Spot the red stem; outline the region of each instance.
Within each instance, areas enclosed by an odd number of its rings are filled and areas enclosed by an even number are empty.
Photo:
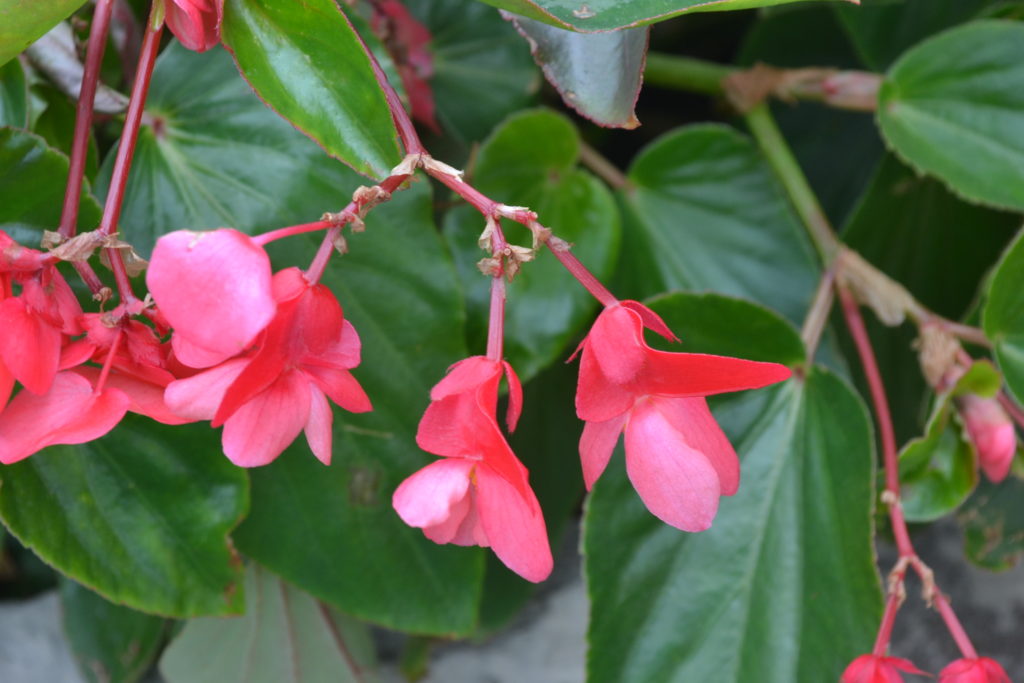
[[[974,659],[978,658],[978,654],[960,622],[953,611],[946,597],[940,592],[936,590],[934,597],[934,602],[948,629],[957,645],[964,657]]]
[[[59,229],[60,234],[66,238],[74,237],[77,227],[77,219],[88,149],[89,133],[91,129],[95,96],[99,79],[100,66],[104,55],[113,4],[113,0],[98,0],[92,21],[81,87],[76,112],[74,135],[71,147],[69,171]]]
[[[902,602],[902,598],[898,591],[891,591],[887,600],[885,609],[876,640],[872,652],[873,655],[880,657],[885,655],[888,649],[895,618]]]
[[[332,221],[318,221],[315,222],[285,227],[266,232],[252,237],[253,242],[260,246],[264,246],[274,241],[284,238],[300,234],[322,230],[336,226]]]
[[[490,310],[487,347],[486,354],[488,359],[497,362],[502,361],[503,349],[503,339],[504,313],[506,297],[506,289],[504,276],[500,274],[492,278]]]
[[[427,173],[441,182],[451,189],[487,218],[496,216],[499,203],[489,198],[461,179],[437,169],[428,167],[424,169]]]
[[[121,341],[123,329],[119,327],[115,334],[113,341],[106,357],[94,390],[95,395],[101,393],[104,387],[110,372],[114,358]]]
[[[617,304],[618,300],[579,260],[567,247],[552,246],[550,239],[546,244],[554,255],[562,264],[579,282],[588,291],[603,305],[607,307]]]

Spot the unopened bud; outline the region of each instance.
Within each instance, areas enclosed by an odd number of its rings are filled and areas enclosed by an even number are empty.
[[[968,435],[977,450],[980,467],[994,484],[1001,481],[1008,475],[1016,450],[1017,443],[1014,424],[996,398],[983,398],[973,394],[968,394],[957,398],[957,405]]]

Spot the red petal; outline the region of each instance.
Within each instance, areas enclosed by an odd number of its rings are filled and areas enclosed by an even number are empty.
[[[667,421],[680,435],[689,447],[703,454],[715,469],[720,481],[722,495],[732,496],[738,489],[740,478],[740,466],[737,454],[710,411],[704,398],[682,398],[678,399],[657,397],[650,399]]]
[[[262,466],[273,461],[292,443],[308,422],[310,407],[309,383],[297,372],[287,372],[268,388],[243,406],[226,421],[222,437],[222,443],[225,454],[235,464],[244,467]]]
[[[605,376],[593,355],[585,350],[581,359],[575,404],[578,417],[585,421],[604,422],[623,414],[631,408],[638,396],[631,387],[613,383]]]
[[[212,6],[210,0],[172,0],[166,4],[166,21],[168,26],[181,43],[188,49],[199,52],[206,51],[219,43],[223,0],[219,0]]]
[[[10,298],[0,301],[0,345],[0,357],[13,375],[28,390],[36,394],[46,394],[50,389],[59,366],[62,336],[61,332],[32,311],[18,298]]]
[[[509,397],[506,421],[509,433],[514,432],[522,411],[523,398],[522,387],[518,377],[511,365],[507,362],[503,362],[504,367],[509,389]]]
[[[587,490],[591,489],[593,485],[606,468],[626,421],[626,414],[620,416],[604,422],[586,422],[580,441],[579,448],[584,479]]]
[[[718,476],[714,468],[704,455],[690,447],[650,401],[641,401],[632,412],[625,430],[626,464],[629,478],[650,512],[663,521],[682,530],[694,532],[709,528],[717,511],[721,488]]]
[[[592,354],[603,375],[614,384],[627,384],[634,380],[645,364],[647,349],[642,337],[642,323],[639,314],[620,306],[613,306],[606,309],[599,315],[586,339],[584,358]]]
[[[788,367],[777,363],[750,361],[742,359],[705,354],[673,353],[650,350],[647,365],[636,385],[641,394],[680,397],[705,396],[728,392],[759,388],[788,379],[792,375]]]
[[[302,369],[333,402],[344,409],[353,413],[362,413],[372,411],[372,406],[370,400],[359,383],[348,370],[334,368],[306,366]]]
[[[510,569],[531,582],[540,582],[550,575],[553,564],[544,518],[533,491],[528,488],[524,494],[485,464],[476,468],[477,494],[477,506],[481,523],[491,547],[500,560]]]
[[[446,376],[432,388],[430,396],[432,400],[436,401],[453,395],[472,391],[500,376],[502,372],[501,364],[484,356],[473,356],[462,360],[451,366]]]
[[[649,308],[636,301],[630,300],[619,302],[622,306],[631,310],[639,315],[642,321],[643,326],[652,330],[669,341],[678,342],[678,338],[657,314]]]
[[[332,292],[323,285],[317,285],[308,289],[299,300],[295,321],[304,346],[311,354],[318,355],[325,353],[339,340],[343,332],[343,313],[340,305]]]
[[[2,413],[8,401],[13,390],[15,380],[13,376],[4,364],[0,359],[0,413]]]

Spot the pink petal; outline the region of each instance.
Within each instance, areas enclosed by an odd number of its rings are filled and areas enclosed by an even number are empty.
[[[62,337],[60,330],[47,323],[43,318],[31,311],[20,298],[7,298],[0,303],[0,358],[17,380],[28,390],[36,394],[46,394],[50,389],[59,366]]]
[[[586,339],[584,355],[592,354],[603,375],[614,384],[627,384],[635,378],[645,363],[647,350],[642,335],[642,322],[639,314],[621,306],[613,306],[606,309],[599,315]]]
[[[304,429],[308,445],[315,456],[325,465],[330,465],[332,453],[332,435],[333,413],[323,393],[311,383],[309,386],[310,396],[309,416]]]
[[[209,0],[173,0],[166,4],[166,21],[168,26],[181,43],[188,49],[199,52],[203,52],[217,45],[220,39],[220,25],[223,0],[217,0],[216,10],[212,11]]]
[[[174,381],[167,386],[165,392],[165,401],[171,411],[189,421],[202,420],[211,420],[216,413],[228,388],[248,364],[248,359],[236,359],[184,379]]]
[[[503,362],[504,367],[509,389],[509,398],[506,418],[506,422],[509,433],[514,432],[522,411],[523,397],[522,387],[518,377],[511,365],[507,362]]]
[[[433,462],[404,480],[393,495],[393,507],[405,523],[413,527],[423,528],[441,525],[451,517],[453,507],[468,496],[470,484],[470,473],[474,466],[472,461],[456,458],[447,458]]]
[[[541,509],[531,489],[527,489],[526,496],[486,465],[477,466],[476,477],[478,491],[477,504],[482,527],[496,555],[510,569],[531,582],[538,582],[547,578],[551,573],[553,562],[544,519]]]
[[[976,448],[980,465],[988,478],[995,483],[1001,482],[1008,474],[1016,453],[1017,443],[1015,427],[1011,419],[995,398],[984,398],[969,394],[958,398],[958,405],[969,436]]]
[[[105,386],[117,389],[124,393],[129,399],[128,411],[146,416],[162,424],[179,425],[194,421],[180,416],[172,411],[165,402],[165,391],[163,387],[117,371],[113,371],[108,374]],[[101,373],[99,368],[87,366],[76,368],[71,371],[86,378],[94,387]]]
[[[500,376],[502,372],[501,364],[482,356],[474,356],[462,360],[451,366],[446,376],[433,387],[430,395],[431,399],[435,401],[454,395],[472,391]]]
[[[319,284],[309,288],[299,300],[296,321],[303,343],[312,354],[322,354],[338,341],[343,332],[343,314],[342,309],[333,293],[323,285]]]
[[[116,389],[110,387],[97,396],[88,380],[72,372],[62,372],[57,375],[49,392],[42,396],[23,391],[14,398],[0,416],[0,462],[10,464],[21,460],[48,446],[59,444],[80,444],[96,439],[110,431],[123,418],[129,403],[128,396]]]
[[[270,322],[276,310],[276,304],[272,296],[270,263],[266,253],[247,236],[235,230],[220,229],[209,232],[176,231],[163,236],[157,242],[147,274],[149,289],[163,316],[188,345],[180,347],[180,342],[173,348],[181,361],[199,368],[191,362],[199,359],[187,353],[194,346],[210,354],[234,355],[245,349]]]
[[[328,367],[304,366],[302,369],[335,404],[352,413],[364,413],[372,410],[372,404],[362,387],[352,374],[347,370]]]
[[[249,361],[225,392],[216,413],[211,421],[211,427],[219,427],[243,405],[268,388],[280,377],[287,363],[287,358],[279,353],[269,352],[265,349],[248,359]]]
[[[87,338],[83,338],[69,343],[62,348],[58,365],[61,370],[69,369],[80,365],[88,361],[97,350],[97,346]]]
[[[225,423],[222,438],[222,444],[226,456],[235,464],[244,467],[262,466],[272,461],[295,440],[308,421],[310,409],[310,393],[308,381],[295,371],[284,374],[273,384],[238,410]]]
[[[737,454],[710,411],[704,398],[657,398],[650,399],[668,422],[691,448],[703,454],[715,469],[720,482],[722,495],[732,496],[738,489],[740,478],[740,466]]]
[[[685,531],[701,531],[709,528],[717,511],[721,489],[717,473],[707,458],[684,441],[682,437],[649,400],[639,402],[632,412],[625,430],[626,464],[629,478],[650,512],[663,521]]]
[[[210,350],[190,342],[178,333],[171,337],[171,345],[176,359],[189,368],[208,368],[222,363],[238,355],[234,350],[226,351],[218,351]]]
[[[584,421],[603,422],[624,414],[631,408],[638,396],[631,387],[613,383],[604,374],[594,355],[585,349],[581,359],[575,402],[577,416]]]
[[[14,377],[0,358],[0,413],[2,413],[9,399],[14,386],[15,381]]]
[[[579,445],[584,480],[588,491],[593,485],[606,468],[626,421],[626,414],[604,422],[586,422]]]

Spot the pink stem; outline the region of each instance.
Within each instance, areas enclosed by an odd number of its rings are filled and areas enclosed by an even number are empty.
[[[105,385],[111,369],[114,357],[120,344],[123,330],[119,327],[115,335],[109,351],[105,360],[94,390],[95,395],[101,393]]]
[[[937,589],[934,596],[934,602],[950,633],[964,657],[974,659],[978,658],[978,654],[945,596],[940,592]]]
[[[579,260],[569,249],[551,245],[550,239],[547,244],[552,253],[560,262],[578,281],[589,292],[603,305],[607,307],[617,304],[618,300]]]
[[[872,652],[873,655],[880,657],[885,655],[888,649],[895,620],[896,615],[900,607],[902,600],[900,594],[896,591],[891,591],[887,600],[885,610],[883,616]]]
[[[492,278],[490,312],[486,355],[489,360],[501,362],[503,353],[503,339],[504,313],[506,297],[506,289],[504,276],[500,274]]]
[[[66,238],[72,237],[76,234],[78,212],[88,148],[89,134],[91,128],[95,96],[98,84],[100,68],[104,53],[113,4],[113,0],[98,0],[92,21],[81,87],[77,107],[74,134],[70,152],[69,172],[60,222],[59,233]]]
[[[315,222],[291,226],[273,230],[253,237],[252,241],[258,245],[263,246],[280,239],[300,234],[322,230],[333,227],[334,223],[327,221],[318,221]]]
[[[432,168],[425,168],[426,172],[450,188],[478,211],[486,217],[494,217],[497,213],[499,203],[489,198],[461,179]]]

